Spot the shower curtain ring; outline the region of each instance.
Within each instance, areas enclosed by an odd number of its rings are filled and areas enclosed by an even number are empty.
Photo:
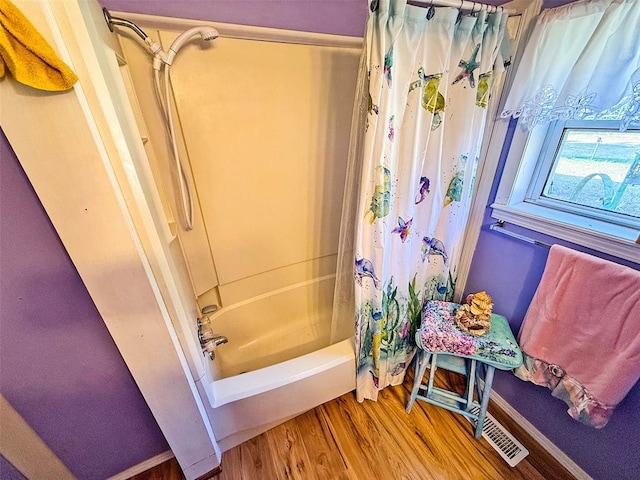
[[[433,5],[434,1],[435,0],[431,0],[431,1],[427,9],[426,18],[427,20],[431,20],[433,17],[435,13],[435,9]]]

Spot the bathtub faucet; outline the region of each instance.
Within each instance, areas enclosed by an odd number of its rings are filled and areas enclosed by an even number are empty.
[[[215,350],[219,345],[223,344],[228,343],[228,338],[222,335],[214,333],[211,329],[203,329],[198,333],[199,340],[203,351],[212,361],[215,357]]]
[[[197,319],[197,327],[198,337],[203,353],[209,356],[212,361],[215,357],[215,349],[220,345],[228,342],[228,337],[214,333],[211,329],[206,326],[211,324],[210,315],[216,312],[218,309],[218,305],[207,305],[201,309],[203,317]]]

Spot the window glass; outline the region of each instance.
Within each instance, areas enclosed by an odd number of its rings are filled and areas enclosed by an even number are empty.
[[[640,131],[630,131],[622,132],[613,130],[583,129],[574,129],[566,128],[563,132],[552,164],[541,191],[540,196],[547,199],[557,200],[608,212],[612,212],[640,219]]]

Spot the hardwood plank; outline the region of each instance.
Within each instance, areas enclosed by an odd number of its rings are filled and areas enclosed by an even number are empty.
[[[430,427],[424,425],[420,426],[420,431],[429,432],[433,429],[437,431],[444,429],[447,433],[445,446],[442,451],[446,458],[457,457],[465,459],[448,468],[458,470],[455,474],[461,478],[476,478],[520,480],[538,477],[529,475],[536,470],[531,468],[526,459],[513,468],[506,464],[499,455],[484,438],[474,439],[472,423],[461,415],[434,406],[425,402],[417,402],[419,408],[437,424]],[[436,385],[463,394],[465,387],[465,381],[464,376],[438,369],[436,376]],[[408,398],[413,381],[410,379],[404,383],[406,399]],[[437,442],[441,439],[442,432],[435,434],[439,437],[431,440]],[[460,457],[460,452],[467,452],[466,456]]]
[[[458,419],[454,413],[448,411],[420,401],[416,411],[411,413],[418,434],[422,441],[429,446],[435,457],[435,461],[448,472],[451,478],[495,479],[506,478],[497,472],[495,467],[484,455],[480,454],[479,442],[474,438],[470,423],[463,419]],[[460,423],[459,420],[468,424]]]
[[[359,477],[351,470],[348,469],[346,470],[335,477],[331,480],[362,480],[362,477]]]
[[[276,473],[272,458],[272,453],[265,433],[258,436],[239,445],[241,453],[242,465],[241,464],[242,478],[247,480],[254,479],[276,479]]]
[[[320,406],[327,421],[327,424],[346,463],[348,472],[353,474],[358,479],[376,478],[376,471],[372,469],[378,464],[378,459],[370,454],[374,449],[375,442],[371,437],[367,429],[361,427],[361,422],[352,410],[352,404],[357,403],[353,393],[348,393]]]
[[[362,412],[361,418],[366,418],[367,424],[360,427],[369,432],[372,437],[373,449],[368,454],[372,457],[377,458],[377,470],[400,479],[420,478],[426,480],[431,480],[438,477],[431,477],[417,460],[412,449],[400,444],[389,430],[389,422],[381,410],[382,405],[377,402],[366,401],[361,404],[353,406],[358,413]]]
[[[240,445],[233,448],[223,453],[221,466],[223,471],[218,475],[218,480],[243,480],[242,471],[242,458]]]
[[[501,478],[485,460],[483,456],[477,455],[477,442],[474,438],[471,425],[468,421],[458,422],[462,417],[449,411],[418,400],[414,405],[411,414],[405,416],[404,422],[409,422],[414,426],[416,436],[431,452],[435,461],[455,478],[488,478],[492,479]],[[409,398],[413,382],[413,369],[407,376],[403,385],[403,390],[390,390],[388,394],[395,394],[396,398],[393,403],[404,406]],[[438,370],[436,378],[436,385],[450,389],[457,382],[443,382],[440,378],[442,370]],[[464,382],[453,389],[459,393],[464,392]],[[456,462],[451,462],[451,458],[456,458]],[[401,421],[402,417],[397,420]]]
[[[407,428],[412,426],[410,418],[404,410],[404,402],[397,401],[403,390],[402,386],[388,388],[380,393],[378,402],[364,402],[359,407],[366,410],[380,427],[378,434],[379,442],[391,447],[388,453],[392,471],[396,472],[404,478],[418,478],[426,480],[438,480],[448,478],[447,471],[443,466],[443,461],[434,450],[432,444],[423,440],[415,429]]]
[[[221,468],[218,464],[218,466],[202,475],[197,478],[196,480],[213,480],[218,478],[218,476],[221,472]]]
[[[484,438],[480,439],[478,454],[491,459],[496,468],[500,472],[501,478],[517,479],[522,478],[543,478],[547,480],[571,480],[575,478],[553,457],[536,442],[523,428],[514,421],[492,402],[490,402],[488,410],[494,417],[500,423],[529,450],[530,454],[515,467],[509,467]],[[464,376],[439,369],[436,375],[436,385],[459,392],[464,392],[465,382]],[[470,422],[456,414],[455,418],[461,428],[468,429],[473,436],[473,430]]]
[[[443,419],[448,422],[447,431],[456,431],[462,434],[459,438],[459,444],[453,447],[453,450],[467,451],[467,459],[475,459],[473,463],[467,465],[466,471],[470,473],[475,470],[482,471],[482,474],[474,473],[479,478],[495,479],[500,478],[518,480],[522,479],[518,472],[512,471],[499,455],[489,444],[485,439],[475,439],[473,424],[461,415],[430,405],[431,408],[436,408]],[[466,387],[466,381],[462,375],[439,370],[437,377],[437,384],[444,388],[452,389],[457,392],[463,394]]]
[[[305,449],[311,462],[310,467],[315,471],[317,480],[328,480],[333,479],[340,474],[346,471],[346,465],[342,457],[331,432],[326,424],[326,420],[319,410],[312,410],[300,416],[295,419],[302,436]]]
[[[146,471],[129,478],[129,480],[184,480],[185,478],[176,459],[172,458]]]
[[[316,480],[315,472],[310,468],[311,463],[304,447],[300,433],[294,419],[265,432],[274,463],[276,477],[273,478],[280,480]]]
[[[365,401],[362,405],[357,402],[352,392],[316,408],[228,451],[223,454],[223,470],[216,480],[360,480],[368,479],[451,480],[467,479],[490,480],[569,480],[574,478],[529,437],[510,418],[490,404],[490,413],[530,450],[531,454],[514,468],[508,466],[485,439],[474,439],[472,424],[462,416],[422,401],[415,402],[411,415],[404,411],[413,382],[411,371],[402,385],[388,388],[380,392],[378,402]],[[148,472],[157,471],[144,477],[136,476],[134,480],[184,480],[176,462],[174,466],[161,465]],[[459,375],[439,370],[435,384],[448,388],[464,389],[464,381]]]
[[[514,468],[518,470],[521,475],[528,480],[548,480],[528,461],[528,457],[527,457],[522,461]],[[573,477],[570,479],[574,480]]]

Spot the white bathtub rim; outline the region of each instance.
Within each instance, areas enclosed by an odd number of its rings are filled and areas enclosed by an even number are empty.
[[[331,369],[348,362],[355,362],[354,338],[350,338],[305,355],[257,370],[226,378],[209,382],[209,389],[213,395],[208,395],[213,408],[275,389]]]

